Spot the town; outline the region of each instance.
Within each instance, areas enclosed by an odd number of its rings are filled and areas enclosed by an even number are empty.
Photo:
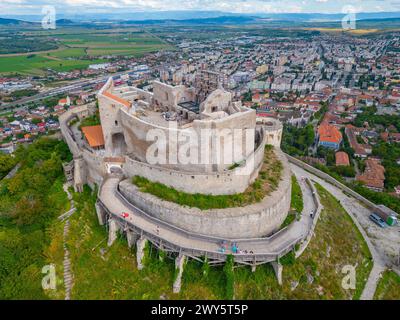
[[[231,0],[252,14],[205,11],[128,12],[96,13],[72,16],[63,12],[52,28],[44,28],[39,16],[0,17],[0,60],[0,267],[0,299],[109,300],[160,300],[150,305],[154,314],[170,314],[183,318],[194,311],[194,305],[164,305],[163,300],[399,300],[400,287],[400,12],[363,12],[357,15],[357,26],[345,27],[343,13],[258,13],[249,8],[258,0]],[[224,304],[214,303],[197,310],[225,314]],[[247,303],[238,305],[246,315],[255,310]],[[316,6],[327,7],[327,2],[312,0]],[[67,1],[66,8],[79,10]]]
[[[122,67],[132,70],[114,77],[115,86],[130,84],[137,85],[145,90],[152,91],[152,80],[159,80],[172,85],[191,85],[200,81],[218,81],[226,89],[242,100],[245,106],[256,109],[258,117],[276,118],[285,124],[283,150],[313,165],[322,166],[332,174],[341,176],[347,182],[355,181],[376,192],[384,192],[396,197],[400,194],[400,145],[400,122],[398,117],[400,108],[400,59],[397,53],[400,47],[399,34],[394,32],[390,37],[377,35],[366,38],[321,33],[316,35],[310,34],[296,38],[266,37],[249,35],[223,39],[217,38],[199,41],[172,35],[166,39],[178,49],[149,54],[140,59],[120,58],[116,61],[104,64],[90,65],[87,70],[57,73],[58,78],[71,79],[88,74],[97,76],[120,71]],[[31,102],[16,111],[4,111],[0,113],[0,150],[9,153],[15,150],[17,144],[31,142],[35,136],[52,133],[59,129],[58,116],[69,109],[94,101],[96,92],[105,82],[100,82],[85,90],[77,88],[58,99],[50,99]],[[10,97],[21,91],[34,89],[40,92],[39,81],[31,77],[1,78],[0,94]]]

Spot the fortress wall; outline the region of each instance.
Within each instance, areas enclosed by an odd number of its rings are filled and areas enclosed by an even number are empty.
[[[140,96],[144,101],[150,103],[152,101],[153,97],[153,93],[148,91],[143,90],[139,88],[135,88],[135,90]]]
[[[246,129],[252,129],[252,133],[254,133],[254,129],[256,125],[256,118],[254,110],[249,109],[248,111],[233,114],[228,117],[211,121],[194,120],[193,127],[197,132],[201,132],[202,129],[213,129],[217,130],[216,132],[221,134],[221,137],[215,136],[212,137],[214,147],[211,148],[211,151],[205,150],[203,144],[202,146],[201,153],[211,152],[209,153],[214,155],[214,159],[213,163],[220,163],[217,167],[217,171],[222,171],[230,166],[230,161],[223,160],[223,162],[216,160],[217,154],[223,159],[231,159],[231,163],[239,162],[251,155],[255,147],[254,140],[254,134],[249,134],[246,133]],[[228,135],[223,135],[224,129],[228,129]],[[219,146],[228,146],[230,147],[218,150]]]
[[[195,173],[208,172],[222,172],[235,162],[240,162],[252,153],[254,149],[254,136],[246,133],[245,129],[255,127],[255,113],[252,111],[234,114],[229,117],[217,120],[209,121],[200,121],[194,120],[192,128],[183,129],[162,127],[143,120],[128,113],[125,108],[120,108],[120,119],[127,145],[128,153],[134,154],[135,158],[143,162],[147,162],[146,154],[150,147],[155,142],[151,141],[146,141],[146,136],[149,132],[157,130],[161,132],[168,142],[170,142],[172,137],[187,137],[187,140],[182,139],[176,143],[168,143],[164,151],[166,155],[163,162],[156,165],[178,171],[191,171]],[[172,159],[176,159],[181,147],[187,145],[187,141],[193,141],[193,136],[201,140],[198,152],[198,164],[189,163],[185,164],[181,161],[173,163]],[[208,133],[203,129],[214,129],[223,134],[223,129],[229,129],[225,136],[210,135],[206,144],[205,134]],[[242,130],[242,135],[233,134],[235,129]],[[218,160],[216,154],[220,154],[221,160]],[[211,165],[214,163],[222,163],[219,165]],[[198,149],[193,143],[192,147]],[[220,142],[218,146],[218,138]],[[211,159],[211,155],[215,156]]]
[[[279,148],[281,143],[282,135],[282,129],[272,129],[266,128],[265,133],[265,139],[266,143],[274,146]]]
[[[216,107],[218,111],[223,111],[228,108],[229,105],[232,99],[232,96],[230,92],[224,91],[220,89],[217,89],[217,90],[211,93],[207,98],[201,105],[200,107],[201,111],[201,113],[205,112],[206,113],[212,113],[212,107]]]
[[[153,95],[154,101],[158,106],[166,108],[173,111],[178,103],[190,101],[194,101],[195,97],[194,89],[188,88],[183,85],[176,86],[172,86],[158,81],[153,81]]]
[[[75,158],[74,161],[74,185],[75,191],[81,192],[83,189],[83,185],[87,183],[87,168],[86,164],[82,158]]]
[[[98,96],[100,114],[100,118],[104,136],[106,155],[108,156],[112,156],[113,150],[112,138],[113,134],[118,133],[122,133],[122,129],[120,125],[121,120],[119,110],[123,105],[120,103],[100,94]]]
[[[121,125],[124,131],[124,135],[126,140],[127,148],[127,152],[134,154],[136,158],[143,162],[146,161],[146,153],[148,149],[153,143],[152,141],[146,141],[146,136],[149,130],[162,129],[161,127],[157,127],[136,117],[129,115],[125,109],[120,109],[121,117]]]
[[[77,117],[80,119],[87,117],[92,111],[85,105],[68,111],[61,115],[59,119],[60,123],[60,126],[63,137],[68,145],[70,150],[74,157],[74,177],[75,185],[82,186],[86,183],[89,183],[90,185],[99,184],[106,172],[103,163],[103,158],[93,153],[83,149],[81,150],[78,145],[72,137],[73,135],[68,126],[68,122]]]
[[[277,151],[279,157],[283,164],[284,168],[278,189],[273,192],[259,203],[243,207],[223,209],[207,210],[203,211],[199,209],[180,206],[171,202],[164,201],[152,195],[140,192],[137,187],[132,184],[130,179],[120,182],[120,192],[134,205],[157,218],[191,232],[196,232],[204,235],[228,238],[250,238],[266,236],[278,229],[285,219],[290,208],[291,194],[291,174],[288,163],[284,155],[279,151]],[[199,184],[197,183],[192,183],[192,187]]]
[[[74,157],[80,157],[80,150],[77,144],[73,138],[69,128],[68,123],[76,117],[80,119],[87,117],[90,113],[87,105],[82,105],[84,106],[77,107],[71,110],[69,110],[64,113],[59,117],[60,128],[64,139],[68,145],[70,150]]]
[[[177,103],[177,92],[182,90],[186,87],[182,86],[175,86],[175,87],[167,84],[156,81],[154,81],[153,84],[153,96],[157,105],[161,107],[167,108],[170,110],[174,109],[173,108]]]
[[[125,175],[130,178],[137,175],[144,177],[152,181],[159,182],[169,186],[177,190],[189,193],[198,193],[218,195],[219,194],[232,194],[244,192],[250,183],[254,181],[262,165],[264,154],[265,146],[262,142],[255,152],[248,159],[243,165],[232,170],[219,173],[194,173],[181,171],[177,171],[162,167],[152,165],[126,157],[126,162],[123,166],[123,170]]]
[[[282,123],[278,120],[271,118],[269,118],[257,117],[257,124],[262,126],[264,128],[265,132],[265,139],[266,143],[274,146],[275,147],[280,148],[281,141],[282,139],[283,127]]]
[[[119,88],[114,88],[113,92],[118,94],[121,97],[126,100],[131,101],[138,99],[143,101],[146,103],[151,103],[153,98],[153,93],[136,87],[135,88],[127,87],[122,87],[121,89]],[[125,89],[128,88],[128,90]]]
[[[70,133],[70,130],[66,124],[67,123],[62,123],[60,120],[60,127],[62,135],[70,150],[74,158],[75,157],[79,157],[80,155],[80,150],[77,144]]]
[[[101,182],[103,178],[106,174],[106,169],[103,161],[103,157],[90,152],[86,150],[82,150],[82,156],[86,163],[87,173],[87,182],[91,185],[95,184],[100,185]]]

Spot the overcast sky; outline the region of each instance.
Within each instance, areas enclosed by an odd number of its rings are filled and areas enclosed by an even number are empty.
[[[110,13],[114,10],[115,12],[154,11],[189,10],[205,10],[209,11],[214,10],[239,13],[284,13],[295,12],[342,13],[344,7],[351,5],[359,12],[400,11],[400,0],[54,0],[50,1],[42,0],[0,0],[0,15],[17,14],[41,14],[42,7],[45,5],[54,5],[58,13],[73,14],[80,14],[97,12]]]

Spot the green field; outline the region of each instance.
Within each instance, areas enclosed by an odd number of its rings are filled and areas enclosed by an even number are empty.
[[[13,54],[0,56],[0,74],[13,74],[17,73],[25,75],[42,75],[49,69],[60,72],[86,68],[91,64],[106,62],[108,60],[96,58],[102,56],[126,56],[139,57],[150,52],[155,52],[164,49],[174,49],[170,45],[166,44],[156,37],[150,34],[132,29],[111,30],[93,30],[77,28],[65,30],[61,28],[53,32],[43,33],[40,31],[31,31],[30,35],[35,36],[39,39],[47,38],[51,41],[56,41],[60,49],[47,52],[38,52],[30,54]]]
[[[15,73],[30,75],[41,75],[48,69],[50,69],[61,72],[65,71],[69,71],[77,69],[83,69],[87,67],[91,64],[100,63],[106,61],[101,59],[91,60],[72,60],[57,58],[59,59],[53,59],[49,57],[45,55],[34,55],[33,57],[24,55],[18,56],[4,57],[0,57],[0,73],[14,74]],[[62,54],[59,51],[58,54]]]
[[[60,58],[70,58],[81,57],[86,55],[85,48],[67,48],[60,51],[53,52],[46,54],[46,56]]]

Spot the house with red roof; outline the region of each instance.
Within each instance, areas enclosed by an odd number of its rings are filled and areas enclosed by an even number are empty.
[[[340,145],[342,141],[342,135],[340,131],[334,126],[326,123],[322,123],[319,127],[318,130],[318,146],[321,146],[329,148],[336,150],[339,149]]]
[[[384,189],[385,172],[385,168],[381,165],[379,159],[369,158],[365,162],[366,167],[364,173],[356,176],[356,180],[361,182],[368,188],[374,191],[382,192]]]
[[[340,151],[335,153],[335,160],[336,166],[350,166],[350,162],[349,157],[347,153],[342,151]]]
[[[71,103],[69,96],[68,95],[65,99],[61,99],[58,101],[58,105],[65,107],[63,106],[69,106]]]

